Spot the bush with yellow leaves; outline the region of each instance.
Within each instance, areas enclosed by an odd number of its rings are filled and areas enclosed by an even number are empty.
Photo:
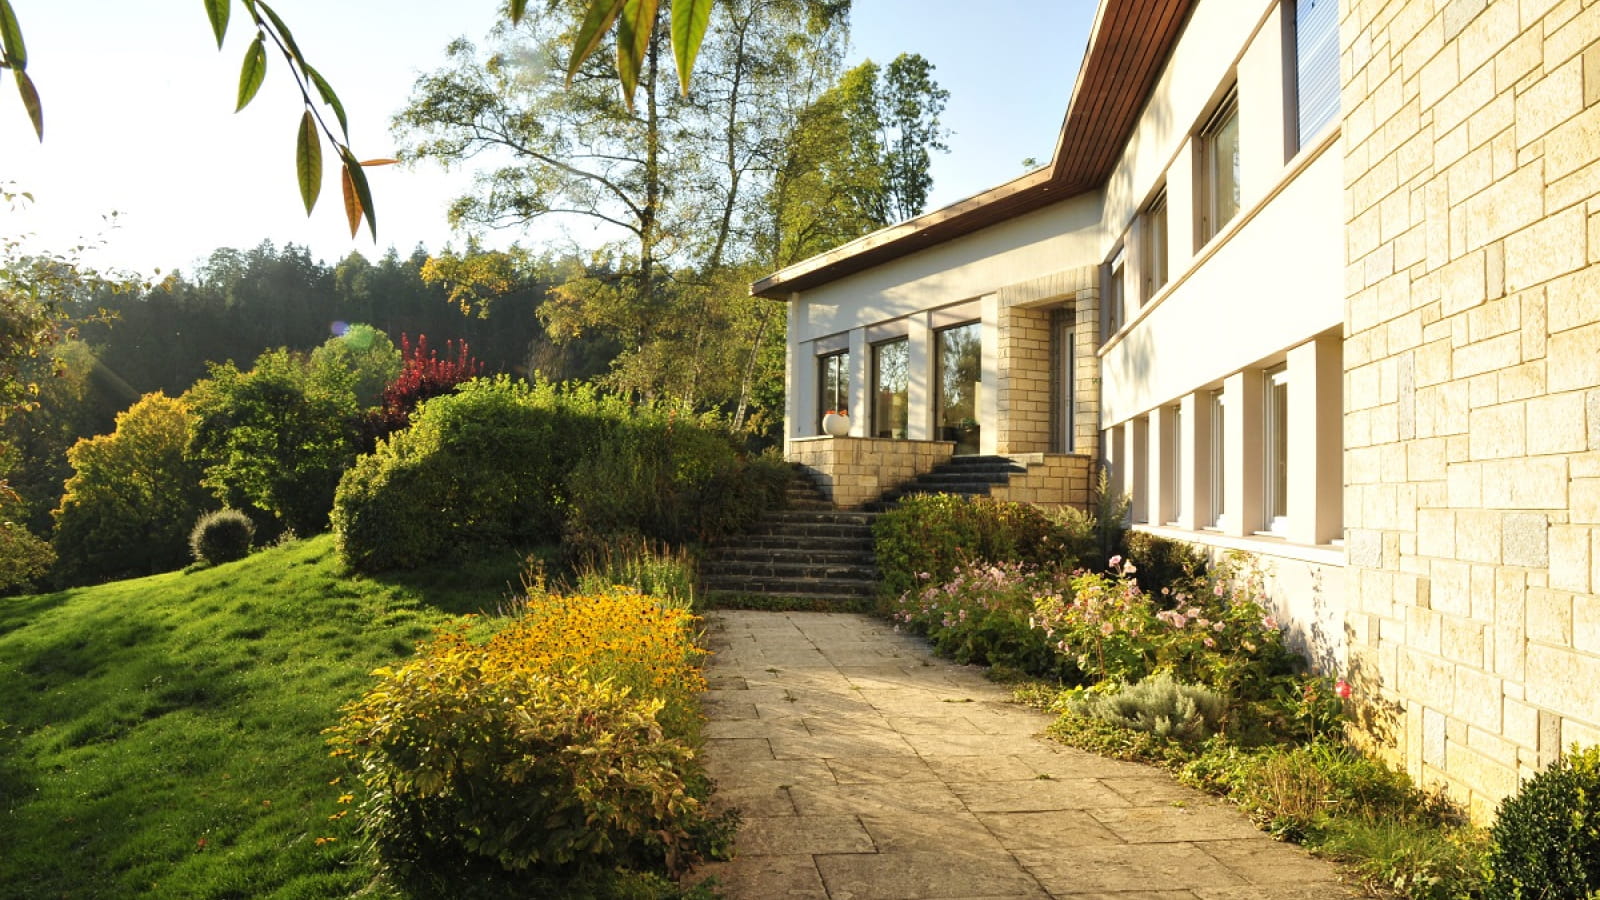
[[[354,758],[369,793],[362,805],[363,824],[388,868],[406,877],[495,863],[504,870],[555,873],[621,867],[678,871],[695,861],[729,826],[710,816],[704,802],[710,789],[695,757],[700,731],[696,696],[705,686],[697,664],[704,652],[695,645],[696,616],[629,589],[617,588],[596,594],[558,597],[537,593],[486,640],[474,636],[472,621],[439,635],[408,662],[376,671],[379,683],[347,708],[329,737],[335,754]]]

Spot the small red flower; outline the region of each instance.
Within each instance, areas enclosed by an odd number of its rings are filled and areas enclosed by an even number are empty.
[[[1336,682],[1335,689],[1338,696],[1342,699],[1349,700],[1353,693],[1352,686],[1347,682],[1341,679]]]

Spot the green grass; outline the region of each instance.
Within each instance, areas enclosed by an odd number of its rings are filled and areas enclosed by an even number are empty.
[[[338,708],[369,685],[368,671],[411,650],[452,614],[497,611],[517,579],[519,561],[513,554],[377,579],[343,575],[327,536],[260,552],[237,563],[45,595],[0,599],[0,863],[0,898],[89,897],[324,898],[370,888],[373,876],[360,851],[353,814],[330,820],[345,809],[337,800],[352,774],[327,754],[320,732],[335,721]]]

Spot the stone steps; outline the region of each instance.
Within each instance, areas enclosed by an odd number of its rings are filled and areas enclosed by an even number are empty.
[[[792,599],[811,603],[856,606],[876,593],[877,575],[872,549],[872,513],[836,510],[800,469],[785,493],[786,508],[768,513],[744,533],[711,550],[701,564],[700,583],[703,594],[770,599]]]

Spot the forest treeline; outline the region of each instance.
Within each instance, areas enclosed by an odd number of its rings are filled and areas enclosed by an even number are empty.
[[[553,281],[554,263],[527,266],[492,308],[465,313],[449,300],[449,284],[423,278],[429,256],[421,247],[404,257],[392,249],[374,262],[355,252],[333,265],[312,258],[305,248],[265,242],[249,250],[219,249],[190,273],[175,273],[149,288],[118,293],[104,291],[77,297],[68,305],[75,335],[29,363],[39,390],[33,410],[8,417],[0,428],[0,441],[7,445],[6,478],[22,499],[23,520],[35,534],[51,534],[51,513],[71,472],[65,453],[78,439],[111,432],[117,414],[151,391],[176,397],[208,374],[208,365],[231,362],[247,369],[263,352],[278,348],[306,355],[352,324],[365,323],[385,333],[394,344],[425,335],[435,346],[464,341],[488,372],[561,380],[587,379],[606,371],[617,348],[599,336],[551,342],[536,312]]]

